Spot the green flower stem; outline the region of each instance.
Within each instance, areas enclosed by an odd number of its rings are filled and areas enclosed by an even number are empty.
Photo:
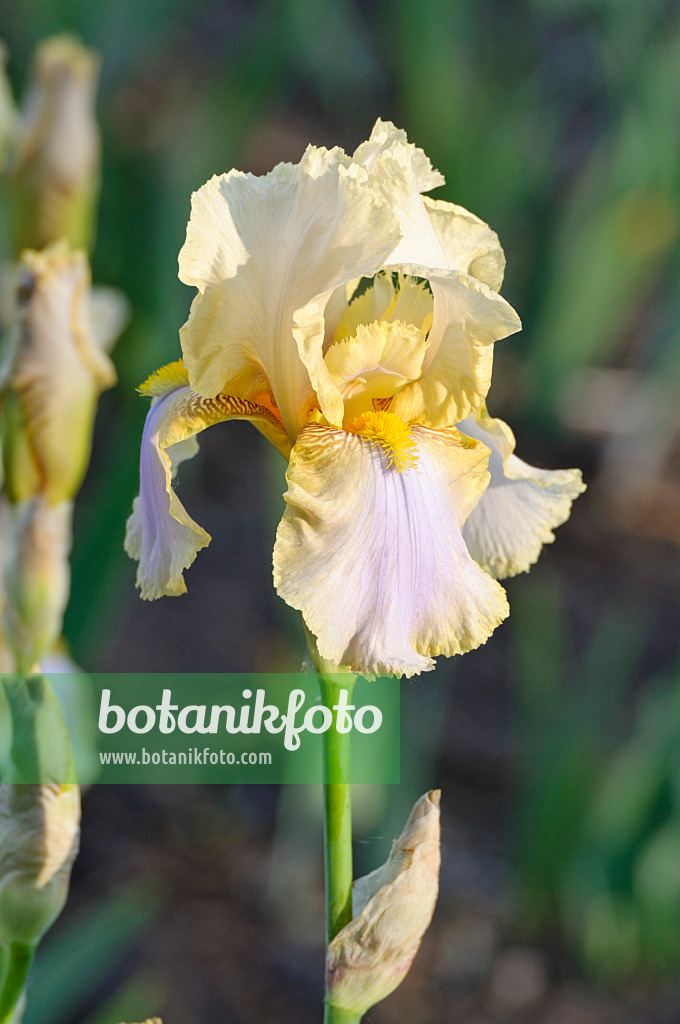
[[[15,1009],[24,988],[34,952],[34,947],[18,943],[10,945],[3,960],[4,969],[0,991],[0,1024],[11,1024],[15,1019],[14,1015]]]
[[[326,927],[328,944],[352,918],[352,884],[353,880],[350,781],[350,733],[339,732],[337,728],[337,715],[334,715],[333,725],[323,735],[324,767],[324,820],[326,904]],[[357,678],[352,674],[327,674],[318,672],[322,703],[331,710],[337,705],[341,689],[348,690],[348,704]],[[324,1003],[324,1024],[359,1024],[360,1015]]]
[[[326,1003],[324,1005],[325,1012],[324,1015],[324,1024],[359,1024],[362,1015],[358,1015],[352,1011],[345,1010]]]
[[[326,916],[327,941],[329,945],[335,935],[352,919],[352,884],[353,880],[350,784],[350,733],[338,732],[335,713],[333,724],[323,735],[324,770]],[[347,690],[350,701],[356,677],[351,674],[331,674],[318,673],[322,703],[332,710],[337,703],[342,689]]]

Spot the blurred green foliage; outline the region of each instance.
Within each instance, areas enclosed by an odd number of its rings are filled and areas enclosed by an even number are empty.
[[[514,603],[512,623],[516,655],[516,686],[522,734],[518,784],[520,800],[516,858],[524,922],[539,928],[559,922],[593,972],[614,979],[636,976],[658,977],[677,970],[680,947],[680,687],[677,667],[666,676],[645,681],[644,691],[625,709],[647,634],[646,625],[631,608],[626,615],[619,607],[603,614],[586,649],[576,653],[567,649],[563,640],[569,632],[558,582],[544,575]],[[625,739],[618,738],[622,725]]]
[[[120,965],[138,945],[145,930],[158,914],[157,899],[149,889],[139,883],[134,883],[76,915],[68,924],[47,937],[39,949],[29,984],[29,996],[23,1024],[62,1024],[73,1019],[83,1011],[120,970]],[[159,989],[138,979],[133,988],[116,996],[111,1006],[102,1008],[92,1019],[103,1024],[119,1024],[121,1005],[133,1016],[145,1016],[160,999]]]

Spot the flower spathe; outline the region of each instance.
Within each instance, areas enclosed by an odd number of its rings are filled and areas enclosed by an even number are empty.
[[[352,890],[353,919],[333,938],[327,951],[326,966],[326,1002],[350,1013],[364,1014],[371,1006],[388,996],[403,980],[410,968],[433,915],[439,889],[440,855],[440,790],[433,790],[421,797],[414,806],[402,833],[393,843],[390,855],[381,867],[354,882]]]
[[[12,943],[35,944],[61,911],[67,896],[72,865],[78,852],[80,829],[80,792],[75,784],[3,784],[0,788],[0,836],[2,840],[0,856],[0,944],[9,947]]]
[[[19,264],[14,317],[5,341],[0,379],[3,423],[2,437],[5,490],[11,502],[42,496],[52,505],[73,498],[79,487],[88,464],[95,411],[100,392],[116,383],[115,370],[107,352],[126,323],[128,305],[122,296],[107,288],[91,288],[87,254],[60,241],[39,252],[26,249]]]
[[[274,580],[278,593],[302,614],[323,659],[359,672],[410,676],[433,667],[436,655],[461,653],[482,644],[509,612],[504,592],[488,570],[494,559],[467,549],[463,531],[488,486],[490,444],[466,425],[484,414],[496,341],[520,329],[519,318],[499,293],[505,260],[497,238],[488,226],[459,207],[421,196],[444,180],[395,126],[378,120],[370,139],[353,154],[309,147],[298,165],[280,165],[263,178],[234,171],[212,179],[194,195],[186,242],[179,256],[180,278],[199,289],[180,335],[184,360],[159,371],[140,389],[154,397],[142,440],[140,496],[128,525],[127,551],[140,562],[137,580],[143,598],[184,592],[183,572],[210,537],[190,519],[173,490],[172,475],[196,433],[221,419],[249,418],[289,460],[285,509],[274,548]],[[538,519],[533,545],[540,547],[559,518],[554,509]],[[493,502],[474,533],[494,545]],[[566,471],[571,485],[561,487],[560,516],[575,493],[576,471]],[[551,487],[528,476],[528,486],[544,496]],[[528,539],[518,563],[527,561]],[[500,469],[517,469],[507,458]]]

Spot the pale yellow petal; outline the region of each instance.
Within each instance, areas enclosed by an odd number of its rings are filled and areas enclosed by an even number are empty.
[[[384,317],[388,322],[399,321],[416,326],[424,333],[428,333],[432,325],[434,301],[432,293],[426,281],[409,276],[399,275],[398,280],[398,288],[394,302]]]
[[[417,327],[426,334],[432,324],[433,300],[432,294],[425,281],[402,275],[396,275],[396,284],[392,274],[381,273],[376,276],[371,285],[367,288],[348,305],[336,328],[334,340],[339,341],[353,336],[360,324],[369,324],[375,321],[393,322],[398,321]]]
[[[345,422],[373,408],[373,400],[391,397],[401,386],[419,377],[428,341],[415,326],[397,322],[376,322],[360,325],[353,337],[335,343],[327,351],[325,360],[331,376],[342,394],[345,406],[344,417]]]
[[[505,258],[497,236],[482,220],[459,206],[419,195],[444,183],[443,177],[432,168],[429,160],[422,151],[409,144],[405,133],[388,122],[378,121],[369,140],[358,147],[353,158],[368,169],[390,197],[399,218],[403,236],[399,246],[390,256],[389,265],[419,264],[423,270],[419,276],[428,277],[427,270],[446,269],[469,274],[498,291],[503,280]]]
[[[463,535],[472,557],[495,578],[502,579],[527,571],[538,559],[543,545],[555,540],[553,530],[568,518],[574,500],[585,488],[579,470],[543,470],[532,467],[514,455],[515,440],[511,430],[502,420],[490,418],[484,409],[477,417],[470,417],[458,425],[469,436],[476,437],[491,449],[489,462],[490,484],[463,527]]]
[[[370,286],[350,302],[338,324],[334,336],[336,342],[353,336],[360,324],[366,324],[383,319],[394,303],[396,296],[395,289],[390,275],[382,273],[376,276]]]
[[[198,552],[209,543],[210,537],[186,512],[172,485],[173,474],[180,462],[193,455],[198,448],[191,441],[197,433],[216,423],[229,419],[249,419],[265,433],[286,438],[281,425],[268,410],[241,399],[220,395],[213,399],[206,399],[192,391],[187,385],[180,385],[159,395],[153,402],[146,421],[142,439],[140,465],[140,492],[127,523],[125,549],[130,556],[139,561],[137,584],[143,599],[154,599],[164,595],[178,595],[187,591],[182,572],[193,563]]]
[[[497,235],[486,223],[465,209],[452,203],[422,197],[431,222],[443,248],[449,269],[469,274],[486,284],[495,291],[499,291],[503,280],[505,268],[505,256]]]
[[[486,485],[488,449],[462,440],[455,428],[433,431],[418,427],[411,429],[418,456],[417,467],[401,472],[370,439],[315,424],[303,430],[292,453],[288,474],[287,507],[278,530],[274,553],[274,580],[280,596],[300,612],[317,640],[320,657],[358,672],[411,676],[434,666],[434,655],[454,655],[483,643],[508,612],[503,590],[470,559],[459,529]]]
[[[378,121],[370,139],[356,150],[353,159],[368,170],[378,189],[393,209],[398,219],[402,238],[386,262],[389,266],[398,267],[403,264],[416,264],[430,268],[447,268],[447,263],[442,246],[423,202],[422,192],[442,184],[445,179],[437,172],[433,171],[429,160],[422,151],[407,141],[406,134],[390,123]]]
[[[342,401],[323,362],[324,310],[335,289],[355,278],[375,274],[399,240],[399,227],[391,209],[369,180],[369,176],[340,151],[309,148],[298,166],[280,165],[262,178],[235,172],[212,179],[194,195],[186,242],[180,254],[180,279],[199,288],[188,322],[181,331],[182,345],[192,387],[209,398],[225,390],[249,400],[266,391],[273,397],[291,441],[317,403],[330,422],[342,422]]]
[[[407,134],[403,129],[399,129],[391,122],[377,119],[369,139],[358,147],[352,157],[372,172],[378,160],[383,153],[396,149],[408,152],[408,165],[418,192],[425,192],[444,184],[445,180],[441,173],[433,169],[430,161],[424,152],[413,144],[408,143]]]
[[[430,275],[429,281],[434,297],[434,317],[421,378],[403,388],[393,399],[390,409],[403,419],[436,427],[450,425],[466,417],[471,411],[480,407],[489,389],[493,362],[493,346],[495,342],[519,330],[521,326],[518,316],[509,304],[488,286],[468,275],[447,272]]]
[[[333,341],[339,325],[346,312],[351,300],[361,281],[361,278],[354,278],[334,289],[326,305],[324,313],[325,325],[324,351]]]

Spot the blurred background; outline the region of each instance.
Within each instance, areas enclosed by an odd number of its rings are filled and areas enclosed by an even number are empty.
[[[447,177],[437,196],[466,206],[498,231],[509,262],[503,293],[524,319],[524,332],[498,344],[489,408],[516,429],[519,456],[545,468],[582,467],[589,489],[530,575],[507,581],[512,615],[483,648],[402,686],[402,784],[355,791],[357,875],[381,863],[417,795],[436,785],[444,791],[441,901],[413,970],[399,991],[366,1016],[372,1024],[524,1021],[539,1024],[675,1024],[680,1018],[680,245],[680,4],[664,0],[318,0],[115,0],[25,0],[0,6],[0,28],[16,97],[21,97],[35,43],[49,34],[71,31],[103,54],[98,111],[105,153],[93,277],[128,294],[134,317],[114,353],[120,382],[100,403],[92,465],[76,509],[72,594],[64,633],[74,660],[90,671],[273,671],[299,669],[305,648],[296,614],[276,598],[271,581],[271,552],[284,489],[284,462],[247,423],[221,424],[201,436],[201,455],[183,470],[180,492],[189,512],[215,538],[187,575],[188,595],[149,604],[136,597],[133,565],[122,552],[125,519],[137,488],[139,440],[147,406],[134,389],[154,368],[179,356],[178,333],[193,294],[176,279],[192,190],[231,166],[263,174],[281,160],[298,161],[307,143],[355,149],[378,116],[394,120]],[[110,1024],[162,1013],[166,1024],[265,1021],[302,1024],[320,1019],[322,960],[321,794],[313,787],[101,787],[85,796],[82,848],[67,909],[42,945],[30,987],[26,1024]]]

